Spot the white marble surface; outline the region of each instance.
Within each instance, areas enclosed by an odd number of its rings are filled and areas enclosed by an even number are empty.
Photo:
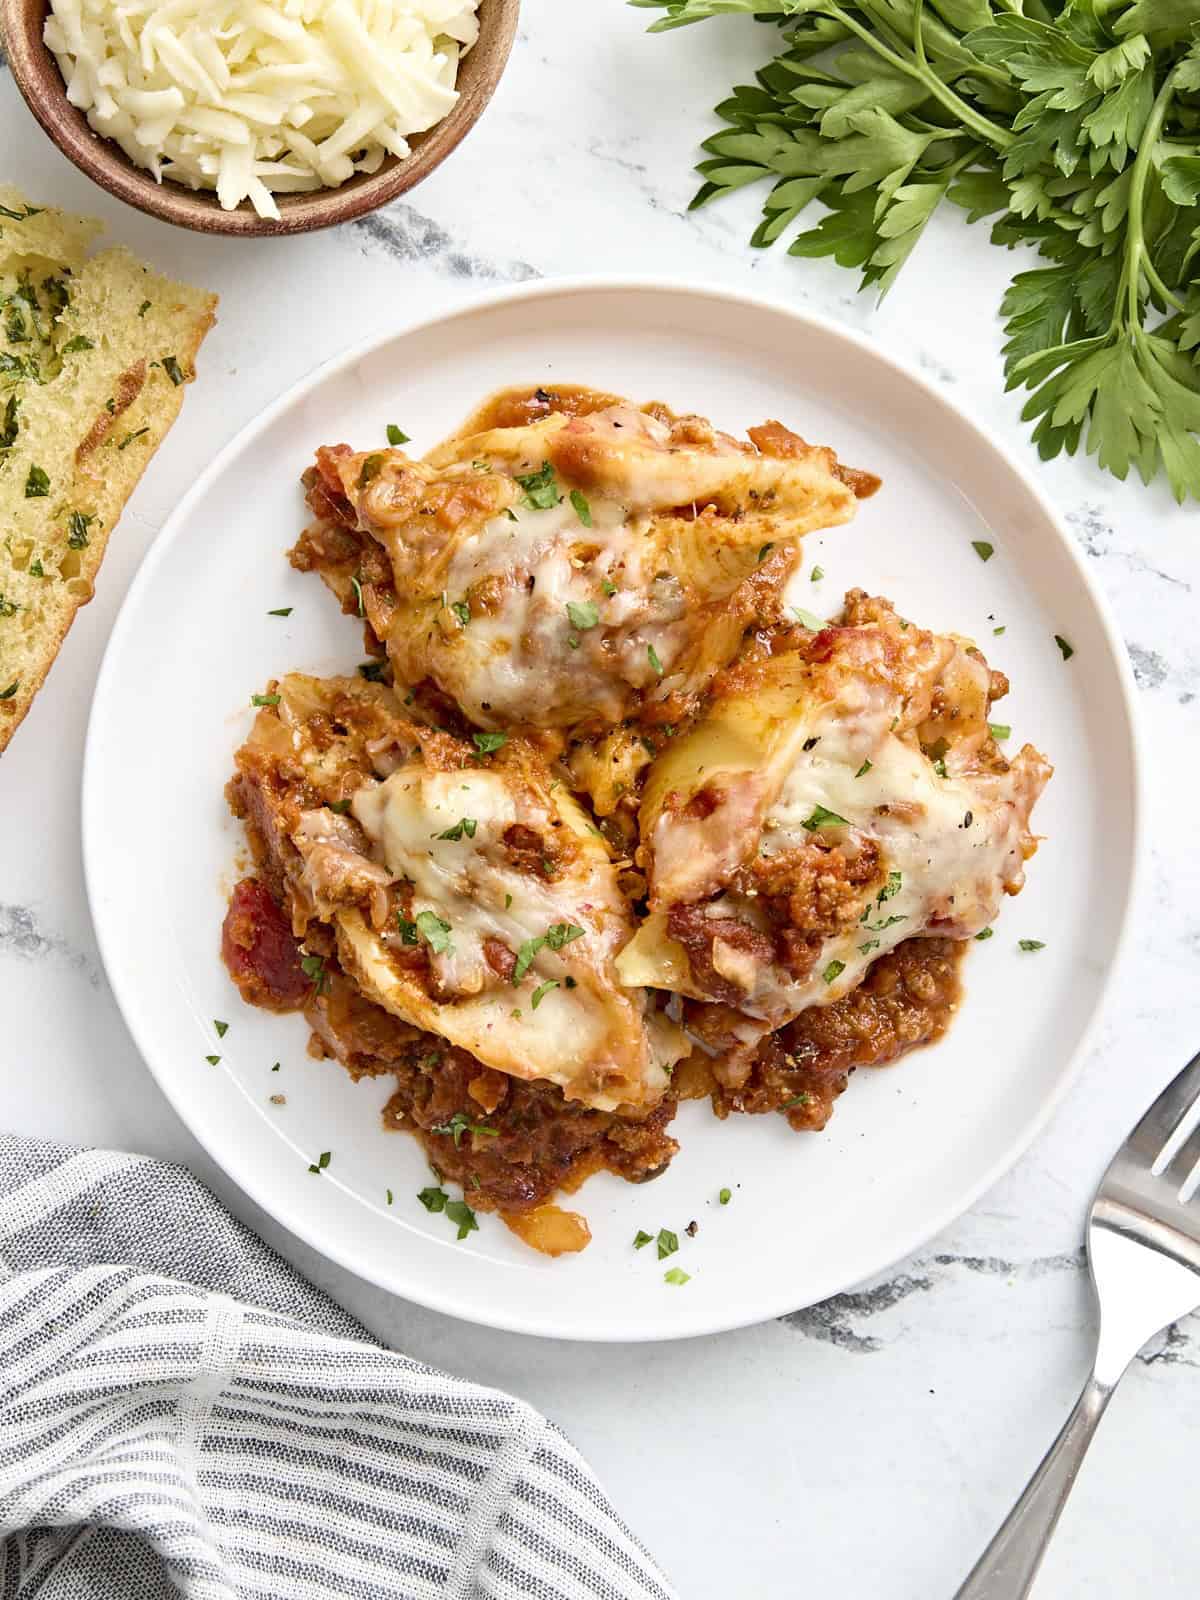
[[[555,1417],[589,1457],[620,1508],[691,1600],[787,1593],[921,1600],[950,1595],[1066,1413],[1086,1366],[1094,1317],[1078,1250],[1085,1203],[1111,1149],[1150,1096],[1200,1044],[1200,863],[1195,794],[1200,758],[1197,511],[1073,461],[1037,468],[1114,605],[1137,672],[1150,770],[1150,864],[1133,944],[1098,1042],[1073,1093],[1035,1149],[969,1215],[882,1282],[772,1325],[686,1344],[585,1349],[474,1330],[383,1295],[318,1259],[233,1192],[180,1125],[137,1056],[100,972],[78,854],[79,773],[91,689],[110,625],[134,568],[197,468],[268,400],[315,364],[400,313],[454,303],[478,286],[536,275],[644,271],[741,285],[823,310],[913,361],[1032,461],[1016,399],[1001,392],[995,307],[1007,275],[1019,265],[954,215],[936,225],[881,310],[837,267],[744,248],[756,206],[752,194],[688,215],[696,143],[712,128],[708,108],[762,57],[771,36],[746,19],[725,19],[663,38],[642,37],[646,16],[611,0],[527,0],[516,56],[482,125],[446,167],[387,215],[336,233],[267,244],[197,239],[109,204],[48,145],[0,69],[0,177],[18,179],[33,197],[104,214],[116,236],[164,267],[221,291],[220,323],[203,352],[203,377],[112,541],[98,588],[0,771],[0,1014],[3,1018],[3,1124],[19,1131],[148,1151],[187,1163],[275,1244],[389,1342],[452,1371],[515,1390]],[[1037,1589],[1038,1597],[1194,1597],[1200,1545],[1191,1489],[1200,1406],[1200,1331],[1186,1324],[1134,1366],[1101,1432]]]

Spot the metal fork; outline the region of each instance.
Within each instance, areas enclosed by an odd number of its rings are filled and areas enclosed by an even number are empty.
[[[1094,1367],[1071,1415],[1010,1514],[956,1595],[956,1600],[1019,1600],[1028,1595],[1097,1425],[1118,1382],[1135,1355],[1154,1334],[1200,1305],[1200,1193],[1186,1204],[1179,1197],[1200,1160],[1200,1123],[1164,1166],[1161,1161],[1168,1146],[1200,1099],[1200,1057],[1198,1053],[1156,1100],[1113,1159],[1100,1184],[1088,1216],[1087,1251],[1090,1272],[1101,1313]]]

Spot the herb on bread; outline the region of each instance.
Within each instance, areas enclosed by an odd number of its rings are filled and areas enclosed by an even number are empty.
[[[99,224],[63,212],[31,206],[11,187],[0,186],[0,526],[0,591],[16,609],[0,622],[0,752],[4,749],[48,671],[78,608],[90,598],[109,534],[142,471],[178,413],[199,346],[213,319],[214,297],[158,276],[119,248],[91,255]]]

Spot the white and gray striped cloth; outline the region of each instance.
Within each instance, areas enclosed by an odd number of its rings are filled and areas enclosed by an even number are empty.
[[[518,1399],[452,1379],[384,1348],[235,1220],[186,1171],[139,1157],[0,1136],[0,1600],[249,1600],[672,1600],[671,1587],[620,1521],[574,1449],[542,1416]]]

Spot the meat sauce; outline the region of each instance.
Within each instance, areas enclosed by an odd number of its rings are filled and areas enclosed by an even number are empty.
[[[319,983],[305,976],[288,917],[262,881],[242,879],[233,892],[223,930],[222,955],[245,1000],[274,1011],[303,1011],[313,1031],[312,1053],[340,1060],[353,1077],[391,1075],[396,1087],[383,1112],[386,1126],[416,1135],[439,1177],[462,1186],[473,1208],[498,1212],[535,1247],[548,1236],[570,1250],[586,1242],[586,1226],[548,1204],[559,1191],[572,1191],[595,1171],[607,1170],[631,1182],[645,1182],[663,1171],[680,1147],[668,1131],[680,1099],[710,1097],[717,1117],[781,1111],[795,1130],[821,1130],[856,1067],[882,1065],[943,1035],[960,999],[959,965],[965,944],[943,939],[911,939],[877,961],[858,990],[831,1005],[811,1008],[760,1046],[741,1085],[720,1084],[699,1052],[678,1068],[675,1091],[642,1117],[591,1109],[568,1101],[554,1084],[518,1080],[480,1066],[469,1054],[400,1020],[362,994],[328,953]],[[305,941],[314,948],[312,924]]]

